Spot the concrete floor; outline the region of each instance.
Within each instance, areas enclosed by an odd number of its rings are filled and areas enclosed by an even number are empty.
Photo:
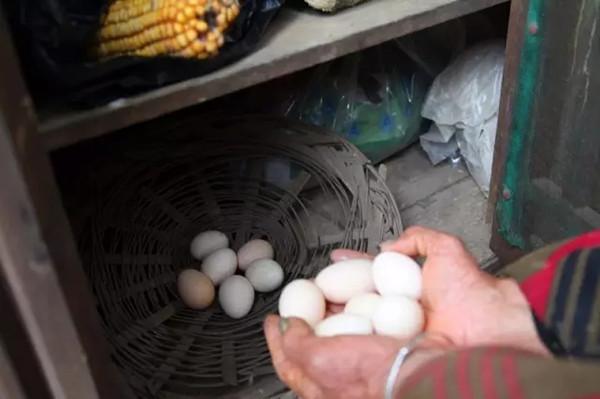
[[[496,259],[489,247],[491,228],[485,221],[487,201],[463,165],[454,166],[447,162],[435,167],[430,162],[417,144],[384,163],[387,168],[387,184],[394,195],[401,213],[404,228],[414,225],[420,225],[445,231],[460,237],[482,265],[488,265]]]

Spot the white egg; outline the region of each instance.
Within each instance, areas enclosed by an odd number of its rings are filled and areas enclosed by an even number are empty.
[[[256,291],[261,292],[269,292],[274,290],[282,284],[284,277],[284,273],[282,268],[278,263],[271,259],[262,259],[252,262],[245,272],[245,276],[250,282]]]
[[[422,272],[420,266],[411,258],[405,255],[394,252],[385,252],[378,255],[373,262],[373,277],[375,286],[378,292],[383,296],[392,295],[403,295],[415,299],[420,299],[422,291]]]
[[[383,296],[372,318],[373,326],[377,334],[395,337],[401,339],[409,339],[421,332],[424,324],[424,314],[421,305],[413,299],[402,296]]]
[[[211,280],[213,284],[218,285],[226,279],[234,274],[237,268],[237,257],[234,250],[227,248],[222,248],[205,257],[202,263],[201,268],[202,272],[206,274]]]
[[[312,326],[314,326],[324,318],[326,308],[325,299],[322,292],[312,281],[301,279],[291,282],[283,289],[279,299],[279,314],[283,317],[294,317],[302,319]]]
[[[353,259],[336,263],[329,266],[322,270],[316,277],[315,282],[322,291],[328,301],[339,304],[344,304],[353,297],[361,294],[375,291],[375,288],[372,276],[372,261],[364,259]]]
[[[202,260],[203,258],[219,249],[228,247],[229,241],[227,237],[224,233],[217,231],[205,231],[195,236],[191,242],[190,246],[190,250],[193,257],[198,260]]]
[[[274,255],[273,247],[267,241],[260,239],[255,239],[248,242],[241,247],[238,251],[238,258],[239,266],[242,271],[246,270],[250,264],[256,260],[265,259],[273,259]]]
[[[330,337],[340,335],[369,335],[373,333],[373,329],[371,321],[367,318],[356,315],[341,313],[327,318],[319,323],[315,328],[315,335],[322,337]]]
[[[380,303],[382,298],[379,294],[373,293],[366,293],[352,298],[347,302],[344,309],[344,313],[356,315],[365,317],[371,319]]]
[[[244,276],[235,275],[227,278],[221,285],[219,291],[219,303],[226,314],[232,318],[237,319],[244,317],[249,313],[253,305],[254,299],[254,290],[251,284]]]
[[[189,307],[193,309],[204,309],[211,305],[215,296],[215,289],[210,279],[202,273],[193,269],[185,269],[178,275],[177,284],[179,294],[183,302]]]

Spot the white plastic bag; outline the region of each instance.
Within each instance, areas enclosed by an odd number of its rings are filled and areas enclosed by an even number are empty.
[[[446,143],[455,138],[469,170],[485,194],[489,192],[497,120],[501,91],[504,60],[505,44],[502,40],[482,44],[468,49],[437,77],[430,89],[422,111],[423,117],[433,120],[441,137],[431,138]],[[451,133],[453,127],[456,132],[453,138]],[[427,151],[427,143],[422,147]]]
[[[463,157],[471,174],[486,196],[489,192],[489,188],[492,171],[495,140],[498,119],[497,112],[493,117],[483,123],[479,126],[474,128],[467,127],[456,133],[456,141]]]

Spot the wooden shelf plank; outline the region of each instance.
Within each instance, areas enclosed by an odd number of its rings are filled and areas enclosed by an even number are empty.
[[[115,101],[104,106],[89,110],[53,115],[41,121],[40,130],[43,141],[48,149],[55,149],[95,137],[199,103],[337,58],[344,55],[471,13],[508,1],[504,0],[371,0],[365,3],[333,15],[325,15],[314,12],[284,9],[270,28],[267,36],[257,51],[236,63],[210,74],[171,85],[140,95]]]

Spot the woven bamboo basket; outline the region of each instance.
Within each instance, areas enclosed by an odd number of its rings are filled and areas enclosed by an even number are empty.
[[[190,117],[177,122],[154,122],[142,145],[139,139],[127,146],[114,148],[112,157],[97,174],[108,182],[96,196],[79,236],[82,255],[108,339],[113,346],[113,358],[139,398],[271,397],[281,386],[274,376],[262,329],[262,322],[267,314],[276,312],[280,290],[266,294],[258,294],[250,314],[243,319],[233,320],[224,314],[216,301],[209,309],[202,311],[188,309],[179,299],[175,280],[180,269],[201,266],[189,254],[191,237],[201,231],[215,229],[226,232],[235,250],[251,238],[264,238],[273,244],[276,259],[285,269],[285,283],[297,278],[310,278],[327,265],[330,250],[341,247],[373,252],[378,243],[399,234],[402,228],[397,207],[385,183],[368,161],[354,146],[335,135],[285,120],[253,117],[206,120]]]

